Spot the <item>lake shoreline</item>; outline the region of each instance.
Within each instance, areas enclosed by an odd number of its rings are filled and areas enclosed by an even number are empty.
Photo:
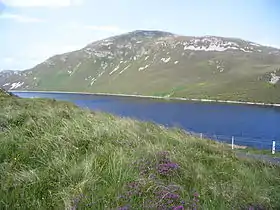
[[[263,103],[259,102],[246,102],[242,101],[224,100],[204,99],[185,98],[181,97],[168,97],[158,96],[138,95],[130,94],[104,93],[100,93],[82,92],[78,92],[58,91],[28,91],[12,90],[8,90],[8,92],[14,93],[12,92],[31,93],[51,93],[58,94],[62,93],[67,94],[82,94],[87,95],[106,96],[118,96],[125,97],[144,98],[157,99],[186,101],[198,102],[211,103],[215,103],[234,104],[253,105],[259,106],[276,107],[280,107],[280,104]]]
[[[177,104],[178,104],[181,100],[183,105],[185,100],[186,104],[193,104],[190,106],[195,106],[201,102],[201,105],[204,101],[205,105],[214,105],[220,103],[225,103],[225,101],[205,100],[198,99],[176,98],[165,97],[155,96],[135,95],[123,94],[98,93],[80,92],[75,92],[53,91],[18,91],[12,90],[14,91],[10,91],[10,92],[15,94],[26,93],[28,98],[29,94],[33,95],[37,98],[43,97],[44,99],[44,95],[39,96],[41,92],[43,94],[50,94],[51,98],[56,98],[56,93],[58,98],[59,94],[65,94],[67,99],[67,94],[71,95],[78,94],[82,97],[90,96],[103,97],[108,96],[108,98],[112,97],[113,101],[115,96],[117,101],[118,99],[122,100],[121,97],[123,97],[123,100],[126,100],[125,97],[131,97],[131,101],[143,100],[147,99],[149,101],[148,99],[158,100],[160,102],[165,103],[164,101],[166,101],[166,103],[172,103],[173,102]],[[234,142],[234,149],[247,149],[251,147],[253,148],[254,146],[250,146],[245,143],[241,141]],[[264,104],[262,103],[237,102],[233,101],[234,102],[238,105],[239,103],[242,108],[242,104],[251,105],[256,105],[263,106],[264,108]],[[191,130],[187,128],[183,128],[187,133],[193,136],[201,136],[200,133],[195,133],[191,131]],[[211,137],[209,136],[205,138],[210,140],[217,141],[217,136],[213,136]],[[228,147],[232,147],[231,143],[227,143],[225,140],[224,142]],[[227,101],[228,104],[235,104],[230,102],[233,102],[231,101]],[[160,122],[157,122],[157,124],[163,125],[165,125]],[[258,148],[258,150],[262,150],[264,149]],[[219,139],[223,141],[223,138]],[[36,93],[39,94],[37,97]],[[47,98],[49,97],[46,95],[46,99]],[[270,150],[270,147],[267,148]],[[249,105],[248,108],[250,108]]]

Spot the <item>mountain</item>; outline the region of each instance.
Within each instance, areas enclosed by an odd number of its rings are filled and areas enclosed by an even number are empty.
[[[250,101],[280,103],[280,50],[275,48],[260,45],[256,43],[236,38],[230,38],[211,36],[198,37],[177,35],[167,32],[139,30],[94,42],[79,50],[51,57],[44,62],[31,69],[23,71],[0,71],[0,87],[15,90],[46,90],[90,92],[117,93],[188,97],[189,98],[203,98]]]

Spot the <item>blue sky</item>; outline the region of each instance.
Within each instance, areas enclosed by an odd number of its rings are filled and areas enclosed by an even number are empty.
[[[55,54],[71,51],[81,48],[93,41],[110,36],[138,29],[154,29],[167,31],[183,35],[212,35],[242,38],[248,40],[280,48],[280,1],[276,0],[162,0],[143,0],[139,1],[131,0],[0,0],[0,69],[25,69],[30,68]]]

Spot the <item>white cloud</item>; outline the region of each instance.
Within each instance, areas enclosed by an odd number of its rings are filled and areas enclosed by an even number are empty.
[[[44,22],[44,20],[42,19],[30,17],[21,15],[8,13],[5,13],[0,15],[0,19],[9,19],[19,22],[27,23],[34,22],[32,23],[39,22]]]
[[[36,46],[32,47],[32,51],[28,50],[28,52],[24,52],[25,55],[30,53],[29,57],[36,55],[36,57],[39,57],[43,59],[46,59],[50,57],[55,55],[77,50],[82,48],[83,46],[76,45],[72,45],[51,43],[48,44],[44,43],[38,43]]]
[[[126,30],[121,28],[115,25],[86,25],[82,23],[80,23],[76,21],[73,21],[66,23],[63,25],[71,29],[80,30],[84,29],[90,31],[108,32],[110,33],[107,33],[108,36],[113,33],[123,33],[128,31]]]
[[[42,60],[35,59],[22,57],[7,57],[2,58],[0,57],[1,66],[0,67],[0,71],[3,70],[24,70],[28,68],[30,68],[34,66],[39,63],[39,60],[41,63]]]
[[[86,29],[97,31],[101,31],[112,32],[121,32],[125,31],[116,26],[100,26],[92,25],[88,25],[83,27]]]
[[[15,61],[15,59],[11,57],[4,57],[2,60],[4,63],[11,64]]]
[[[34,43],[34,45],[25,50],[23,49],[12,56],[7,55],[2,57],[0,55],[0,70],[3,69],[24,70],[32,68],[36,65],[41,63],[51,57],[58,54],[62,54],[68,52],[74,51],[82,48],[85,45],[69,45],[65,44],[47,43]]]
[[[83,3],[83,0],[2,0],[3,3],[8,6],[15,7],[65,7],[79,5]]]

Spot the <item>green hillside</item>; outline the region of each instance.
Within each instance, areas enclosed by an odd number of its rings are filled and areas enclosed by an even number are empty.
[[[43,99],[26,99],[10,97],[0,97],[0,209],[105,209],[211,209],[215,210],[240,209],[280,209],[280,167],[245,159],[238,159],[234,153],[225,145],[211,141],[198,139],[176,129],[169,129],[150,123],[146,123],[102,113],[97,113],[81,109],[69,103]]]
[[[15,90],[49,90],[62,91],[116,93],[186,97],[191,98],[205,98],[280,103],[280,50],[240,39],[209,36],[199,37],[181,36],[159,31],[134,31],[125,34],[94,42],[77,51],[54,56],[31,69],[22,72],[14,71],[8,71],[0,72],[0,87]]]

